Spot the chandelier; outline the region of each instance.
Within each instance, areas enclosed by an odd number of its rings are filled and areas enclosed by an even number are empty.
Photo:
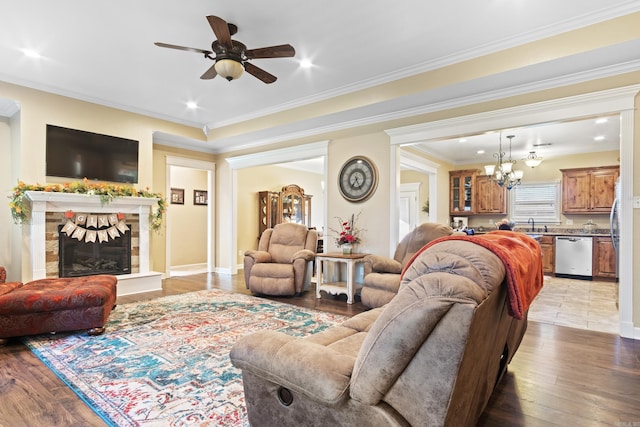
[[[516,162],[511,157],[511,147],[513,135],[508,135],[509,143],[509,158],[505,161],[505,152],[502,151],[502,138],[500,133],[499,147],[499,151],[492,156],[497,159],[497,163],[494,165],[488,165],[484,166],[485,172],[486,175],[497,184],[510,190],[514,187],[521,184],[521,182],[523,175],[523,171],[513,169]]]

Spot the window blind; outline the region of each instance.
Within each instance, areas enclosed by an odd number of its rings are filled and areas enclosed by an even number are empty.
[[[536,224],[541,223],[560,223],[560,181],[546,183],[524,183],[519,186],[513,188],[510,192],[510,220],[517,223],[526,223],[529,218],[534,218]]]

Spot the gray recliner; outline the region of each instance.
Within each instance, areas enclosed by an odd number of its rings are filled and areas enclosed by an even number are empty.
[[[257,250],[249,250],[245,252],[244,263],[244,272],[246,287],[256,294],[283,296],[299,295],[309,286],[313,272],[313,266],[317,244],[317,231],[308,229],[304,225],[293,223],[283,223],[264,231],[260,238]]]
[[[361,294],[361,302],[367,307],[372,308],[379,307],[387,303],[397,294],[400,283],[400,274],[413,255],[428,243],[437,238],[451,235],[455,232],[451,227],[436,223],[423,223],[406,235],[398,245],[392,259],[384,256],[376,255],[367,255],[364,260],[364,279]]]
[[[521,320],[511,317],[505,265],[492,251],[468,241],[448,240],[437,244],[420,253],[405,273],[398,293],[388,304],[359,314],[341,324],[302,338],[275,331],[261,331],[241,338],[230,351],[232,365],[241,368],[249,421],[253,427],[266,426],[475,426],[496,385],[517,349],[526,329],[526,310]],[[539,268],[541,281],[541,255],[538,249],[526,269]]]

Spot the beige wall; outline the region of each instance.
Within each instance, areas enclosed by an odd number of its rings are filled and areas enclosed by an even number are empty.
[[[164,186],[156,187],[153,158],[153,133],[157,131],[184,136],[194,139],[203,139],[203,133],[198,129],[94,104],[6,83],[0,81],[0,97],[16,101],[20,107],[19,118],[11,121],[11,177],[0,176],[0,188],[7,195],[18,179],[30,184],[47,182],[45,174],[45,150],[46,124],[50,124],[137,140],[139,141],[139,183],[135,186],[140,189],[148,188],[154,192],[164,193]],[[15,277],[30,277],[29,258],[25,245],[18,244],[19,235],[14,232],[13,246],[6,243],[7,247],[22,246],[20,251],[12,250],[10,259],[5,260]],[[160,240],[152,234],[151,261],[151,269],[165,271],[158,267],[164,267],[164,237]],[[6,139],[6,130],[1,137]],[[201,153],[195,156],[203,158]],[[7,144],[2,140],[3,147]]]
[[[12,176],[11,141],[11,132],[9,119],[0,117],[0,151],[3,155],[0,155],[0,183],[6,183],[8,184],[13,182]],[[5,267],[10,280],[14,280],[18,277],[11,267],[10,259],[11,260],[12,245],[11,239],[4,239],[6,243],[0,246],[0,265]],[[0,211],[0,235],[9,237],[12,233],[12,229],[16,228],[12,223],[10,211],[3,203]],[[8,195],[10,191],[3,192]],[[8,191],[10,187],[4,189]]]
[[[184,204],[168,204],[167,217],[170,222],[168,240],[167,245],[171,245],[170,256],[170,267],[207,263],[207,241],[206,237],[207,227],[207,211],[206,206],[194,205],[194,190],[207,190],[207,171],[175,166],[171,166],[171,188],[184,189]],[[170,194],[166,198],[170,200]]]
[[[356,250],[360,252],[384,254],[389,254],[389,225],[390,217],[389,202],[390,184],[389,137],[383,133],[375,133],[334,140],[329,144],[327,187],[328,213],[327,221],[328,227],[339,231],[340,225],[338,218],[346,219],[354,214],[362,213],[356,225],[361,231],[362,240]],[[365,155],[374,163],[378,171],[379,177],[377,189],[371,198],[361,203],[353,203],[346,200],[341,196],[337,186],[339,172],[343,164],[350,158],[357,155]],[[328,230],[325,245],[328,251],[338,250],[335,241],[336,234]]]
[[[257,249],[258,236],[258,191],[271,191],[278,192],[286,185],[295,184],[303,188],[305,194],[313,196],[311,200],[311,225],[321,230],[324,224],[324,198],[322,184],[324,177],[320,174],[302,171],[280,166],[262,166],[238,170],[237,177],[238,189],[237,196],[238,204],[237,219],[238,227],[237,258],[236,263],[242,264],[244,251],[251,249]]]

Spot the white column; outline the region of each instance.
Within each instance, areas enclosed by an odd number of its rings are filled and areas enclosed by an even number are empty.
[[[25,281],[41,279],[46,278],[46,244],[45,240],[46,232],[46,223],[45,219],[47,202],[42,201],[33,201],[31,208],[31,216],[29,222],[29,230],[30,258],[32,277]]]
[[[139,211],[139,273],[144,274],[149,273],[150,269],[150,224],[149,219],[151,210],[150,206],[140,206]]]

